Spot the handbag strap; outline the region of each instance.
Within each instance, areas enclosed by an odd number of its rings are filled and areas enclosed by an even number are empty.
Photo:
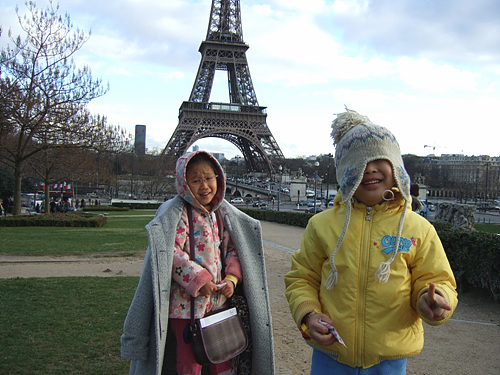
[[[224,279],[225,271],[225,253],[223,243],[223,235],[224,225],[221,213],[218,208],[215,212],[217,221],[219,237],[220,241],[219,248],[221,252],[222,274]],[[192,208],[190,204],[187,204],[186,207],[187,211],[189,232],[190,252],[190,259],[195,260],[194,232]],[[190,325],[193,326],[195,325],[194,311],[195,307],[195,298],[191,296],[191,312]]]
[[[188,222],[189,230],[190,252],[190,259],[193,260],[195,259],[194,235],[193,225],[192,214],[192,209],[190,204],[187,204],[187,208]],[[195,326],[194,312],[195,306],[195,301],[194,297],[191,297],[191,314],[190,323],[191,327]]]

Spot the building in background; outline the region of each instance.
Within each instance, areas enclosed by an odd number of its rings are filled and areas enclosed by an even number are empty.
[[[224,153],[219,153],[215,152],[211,154],[220,162],[224,159],[225,159]]]
[[[135,141],[134,150],[136,155],[145,155],[146,145],[146,126],[144,125],[136,125],[135,128]]]

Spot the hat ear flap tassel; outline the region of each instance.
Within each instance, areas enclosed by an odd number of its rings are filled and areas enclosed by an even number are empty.
[[[390,277],[391,264],[394,260],[398,252],[401,238],[404,221],[408,205],[406,199],[405,202],[402,214],[400,218],[398,229],[397,237],[395,243],[394,249],[389,260],[381,263],[374,277],[379,280],[381,284],[387,283]]]
[[[329,275],[325,283],[325,285],[326,289],[331,290],[337,284],[338,278],[338,273],[336,267],[335,267],[330,270]]]
[[[379,268],[376,273],[375,276],[379,281],[379,282],[383,284],[387,282],[389,280],[390,274],[390,270],[391,260],[384,262],[380,264]]]
[[[337,284],[338,278],[338,272],[336,267],[334,258],[339,249],[342,244],[350,222],[351,212],[351,202],[349,202],[347,206],[346,219],[344,223],[343,229],[338,241],[334,250],[330,256],[330,261],[331,269],[328,278],[324,284],[327,289],[330,290]]]

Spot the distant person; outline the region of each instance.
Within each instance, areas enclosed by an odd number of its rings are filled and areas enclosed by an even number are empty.
[[[64,213],[64,200],[59,198],[57,198],[56,201],[57,203],[56,208],[56,212],[63,213]]]
[[[292,315],[308,344],[313,347],[311,374],[366,374],[405,375],[407,358],[422,351],[424,338],[422,320],[433,326],[442,325],[450,318],[458,303],[455,280],[444,250],[434,227],[421,216],[410,210],[410,181],[402,160],[398,143],[392,133],[385,128],[374,124],[354,111],[348,110],[335,118],[332,134],[336,147],[335,156],[337,180],[341,183],[332,208],[315,215],[310,219],[303,236],[300,249],[293,254],[291,270],[285,275],[286,293]]]
[[[68,198],[66,197],[64,197],[62,203],[62,212],[66,213],[70,211],[70,203]]]
[[[50,213],[56,213],[57,211],[58,202],[57,201],[55,198],[52,198],[51,202],[50,200]]]
[[[146,227],[150,240],[140,281],[124,324],[124,332],[121,339],[121,353],[123,357],[131,360],[130,374],[152,375],[170,372],[182,375],[199,375],[203,367],[196,363],[190,343],[186,342],[184,334],[189,327],[191,315],[191,299],[195,301],[195,318],[202,318],[206,313],[220,309],[233,294],[236,287],[242,286],[247,300],[250,314],[253,358],[249,364],[252,368],[252,374],[274,375],[273,342],[269,301],[266,280],[260,223],[240,211],[224,199],[226,187],[225,175],[218,161],[209,153],[199,151],[181,156],[177,161],[176,172],[176,187],[178,195],[162,204],[153,220]],[[210,374],[228,375],[238,373],[230,360],[210,367]],[[190,259],[189,234],[193,230],[196,253],[196,261]],[[224,250],[220,249],[219,230],[222,230],[222,222],[217,220],[219,211],[224,224],[222,240]],[[193,228],[188,227],[188,208],[193,213]],[[173,337],[176,344],[174,350],[169,344]]]

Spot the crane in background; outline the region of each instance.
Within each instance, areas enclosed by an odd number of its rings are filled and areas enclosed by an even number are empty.
[[[424,148],[432,148],[433,152],[434,157],[435,155],[435,150],[437,146],[433,145],[424,145]]]

